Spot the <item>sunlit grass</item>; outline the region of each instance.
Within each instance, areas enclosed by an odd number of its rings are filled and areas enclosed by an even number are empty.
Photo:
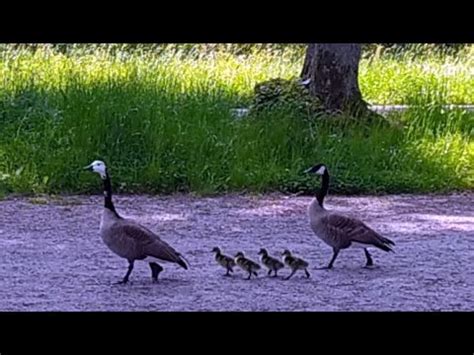
[[[473,188],[473,114],[461,111],[443,111],[441,103],[474,103],[472,51],[456,58],[436,56],[420,59],[410,57],[369,59],[362,60],[360,80],[362,92],[368,102],[381,104],[404,103],[421,105],[395,117],[404,127],[368,126],[363,123],[336,124],[329,118],[309,123],[291,112],[270,112],[238,121],[231,117],[230,109],[248,105],[255,83],[275,77],[290,78],[299,74],[303,58],[264,51],[245,56],[238,56],[224,52],[197,58],[170,53],[155,54],[151,52],[112,53],[99,48],[89,52],[85,49],[65,55],[46,47],[34,51],[6,49],[0,55],[0,192],[85,192],[99,189],[96,178],[79,170],[93,159],[104,159],[108,163],[118,190],[150,192],[192,191],[202,193],[233,191],[312,190],[316,183],[300,172],[309,165],[321,161],[327,163],[333,174],[333,191],[352,193],[442,191]]]

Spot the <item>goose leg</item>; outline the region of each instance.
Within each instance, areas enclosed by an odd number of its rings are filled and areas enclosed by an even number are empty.
[[[333,248],[333,254],[332,258],[329,263],[328,266],[324,267],[318,268],[318,270],[322,270],[331,269],[333,265],[333,264],[337,257],[339,252],[339,249]]]
[[[308,279],[310,277],[310,273],[306,270],[308,269],[304,269],[306,276]]]
[[[230,270],[228,267],[226,273],[224,276],[231,276],[229,272],[230,272]]]
[[[333,264],[337,257],[339,252],[339,249],[335,249],[334,247],[333,252],[333,256],[328,266],[328,269],[331,269],[333,265]]]
[[[249,276],[245,279],[250,280],[252,273],[250,270],[248,275]]]
[[[366,267],[373,266],[373,261],[370,254],[366,248],[364,248],[364,252],[367,260],[365,267],[366,265]]]
[[[122,281],[117,282],[117,284],[126,284],[128,282],[129,278],[130,275],[133,269],[134,265],[134,261],[129,261],[129,264],[127,272]]]
[[[288,277],[285,278],[285,280],[288,280],[296,273],[297,269],[293,269],[291,273]]]
[[[277,268],[274,272],[274,273],[273,277],[277,277],[277,273],[278,271]]]
[[[269,269],[268,273],[267,274],[269,277],[271,275],[272,269]]]
[[[157,281],[158,283],[158,276],[161,271],[163,271],[163,269],[159,264],[152,262],[150,262],[149,265],[151,269],[152,273],[152,281],[156,283]]]

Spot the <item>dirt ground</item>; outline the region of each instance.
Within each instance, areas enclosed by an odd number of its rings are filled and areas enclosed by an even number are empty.
[[[365,258],[361,249],[349,249],[341,252],[333,270],[315,270],[329,262],[333,251],[311,232],[305,211],[312,198],[280,195],[248,196],[231,195],[212,198],[201,198],[189,196],[154,197],[146,196],[115,196],[116,209],[124,216],[134,218],[156,232],[184,255],[191,264],[188,271],[166,263],[158,284],[152,284],[148,264],[137,261],[128,285],[114,285],[126,274],[127,262],[114,254],[102,243],[98,231],[103,202],[101,196],[73,196],[51,199],[9,198],[0,202],[0,311],[310,311],[414,311],[457,310],[474,311],[474,193],[439,196],[327,197],[326,208],[357,216],[396,244],[394,254],[372,249],[376,266],[372,269],[364,269]],[[259,248],[264,247],[275,256],[286,248],[310,262],[311,279],[306,279],[301,271],[288,281],[268,277],[261,271],[258,278],[247,281],[242,271],[237,271],[233,277],[223,277],[224,270],[217,265],[210,250],[215,246],[221,247],[224,253],[234,255],[238,250],[257,261]],[[290,271],[286,269],[279,274],[286,276]]]

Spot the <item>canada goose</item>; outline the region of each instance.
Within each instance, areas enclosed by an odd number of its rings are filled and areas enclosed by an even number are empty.
[[[285,280],[289,280],[298,270],[304,270],[306,277],[309,278],[310,276],[309,271],[308,273],[307,267],[309,266],[308,262],[307,262],[300,258],[293,256],[289,250],[285,250],[282,254],[284,263],[289,266],[292,270],[291,274],[287,277],[286,276]]]
[[[333,255],[327,267],[321,269],[331,269],[336,258],[341,249],[345,249],[351,246],[362,247],[367,260],[366,267],[373,266],[373,261],[367,249],[370,246],[376,247],[387,252],[392,251],[391,246],[396,244],[392,241],[382,236],[357,219],[326,210],[323,205],[324,199],[328,191],[329,185],[329,175],[327,167],[323,164],[318,164],[304,171],[307,173],[321,175],[322,177],[321,189],[316,193],[316,197],[309,206],[308,213],[310,225],[314,233],[326,243],[333,248]]]
[[[156,261],[164,261],[178,264],[185,269],[189,268],[183,260],[182,255],[170,246],[151,231],[132,220],[121,217],[116,211],[112,201],[111,181],[105,163],[102,161],[96,160],[83,169],[98,173],[103,181],[105,202],[100,225],[100,234],[103,241],[114,253],[128,260],[129,264],[127,272],[123,280],[117,283],[122,284],[126,284],[133,269],[135,260],[140,260],[148,262],[151,269],[153,282],[157,282],[159,273],[164,270]]]
[[[259,264],[249,259],[245,258],[243,252],[238,252],[235,256],[235,261],[238,266],[243,270],[247,272],[248,272],[248,276],[247,280],[250,279],[252,274],[256,276],[258,276],[257,271],[261,268]]]
[[[221,253],[221,252],[220,248],[216,247],[215,247],[211,250],[216,254],[215,256],[215,260],[223,267],[227,270],[225,276],[231,276],[228,272],[233,272],[233,268],[236,264],[233,258],[232,258]]]
[[[263,265],[265,265],[268,269],[268,275],[271,275],[272,271],[274,272],[274,276],[272,277],[277,277],[277,274],[278,270],[284,268],[284,264],[278,260],[270,256],[269,255],[266,249],[263,248],[259,250],[261,251],[257,254],[262,255],[261,260]]]

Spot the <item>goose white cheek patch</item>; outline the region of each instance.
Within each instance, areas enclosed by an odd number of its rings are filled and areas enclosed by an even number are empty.
[[[321,166],[316,172],[316,174],[323,175],[326,169],[324,166]]]
[[[92,164],[92,168],[94,172],[98,173],[102,178],[105,178],[106,176],[106,167],[104,163],[100,161],[94,161]]]

